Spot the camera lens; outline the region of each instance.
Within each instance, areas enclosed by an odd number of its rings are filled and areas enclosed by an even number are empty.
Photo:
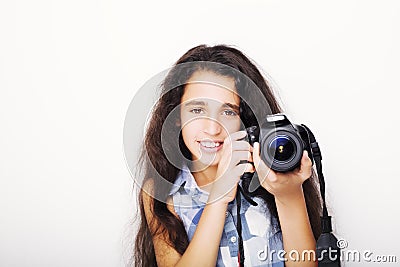
[[[293,158],[295,154],[296,146],[292,139],[287,136],[279,135],[278,135],[271,141],[268,147],[268,154],[272,157],[277,161],[282,162],[287,162]]]

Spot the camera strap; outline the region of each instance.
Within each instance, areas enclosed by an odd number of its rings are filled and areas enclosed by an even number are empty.
[[[244,248],[243,243],[242,234],[241,211],[241,194],[251,205],[256,206],[258,206],[258,203],[253,200],[245,191],[239,183],[237,187],[238,189],[236,193],[236,198],[237,217],[237,221],[236,226],[238,234],[238,243],[239,247],[238,256],[238,261],[239,267],[243,267],[245,258],[244,253]]]
[[[329,217],[326,205],[325,194],[325,181],[324,176],[322,170],[322,156],[318,143],[315,138],[315,137],[312,132],[306,125],[302,124],[301,124],[307,131],[309,138],[311,147],[312,155],[314,159],[318,176],[320,188],[320,192],[322,200],[323,207],[322,214],[325,218]],[[328,230],[331,231],[332,229]],[[322,228],[324,227],[323,225]]]
[[[241,186],[239,185],[238,184],[238,189],[236,193],[236,197],[237,217],[237,222],[238,242],[239,246],[238,257],[238,261],[239,267],[244,267],[244,259],[245,259],[244,255],[244,251],[242,235],[242,231],[241,214],[240,215],[241,207],[241,193],[243,190]]]
[[[316,252],[319,267],[340,267],[340,249],[337,244],[338,242],[337,238],[333,235],[332,230],[331,216],[329,216],[328,211],[326,206],[325,193],[325,183],[324,176],[322,170],[322,155],[318,144],[313,133],[306,125],[302,124],[302,125],[307,131],[309,137],[311,148],[312,156],[315,162],[317,172],[318,176],[323,207],[321,219],[321,234],[317,241],[317,245]]]

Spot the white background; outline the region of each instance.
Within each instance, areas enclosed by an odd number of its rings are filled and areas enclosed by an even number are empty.
[[[126,259],[126,241],[133,238],[128,235],[130,221],[135,211],[131,177],[124,161],[122,138],[125,113],[136,91],[152,76],[168,68],[188,49],[202,43],[235,45],[249,56],[271,76],[279,87],[278,93],[286,112],[294,123],[306,123],[315,132],[323,153],[323,165],[328,189],[328,200],[334,217],[337,236],[346,239],[350,249],[371,250],[376,255],[396,255],[400,262],[399,237],[399,151],[399,124],[400,18],[400,4],[396,1],[254,1],[141,2],[108,0],[36,1],[0,1],[0,266],[124,266]],[[396,264],[362,263],[346,263],[346,266],[392,266]]]

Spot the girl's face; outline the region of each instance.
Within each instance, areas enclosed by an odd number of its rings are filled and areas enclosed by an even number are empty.
[[[224,144],[224,139],[231,133],[239,131],[240,127],[239,105],[240,101],[239,97],[236,93],[235,83],[233,78],[218,75],[212,72],[204,71],[198,71],[193,74],[185,87],[180,106],[180,112],[182,132],[182,136],[185,144],[191,153],[193,161],[198,161],[208,166],[217,165],[220,160],[221,150]]]

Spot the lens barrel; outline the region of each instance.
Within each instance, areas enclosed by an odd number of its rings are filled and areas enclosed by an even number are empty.
[[[268,156],[272,157],[275,161],[282,163],[288,162],[294,157],[296,150],[295,144],[293,140],[289,137],[285,135],[280,135],[278,136],[277,136],[272,140],[268,146]]]
[[[292,170],[298,166],[300,162],[302,155],[303,147],[303,143],[298,134],[295,134],[292,132],[284,130],[277,131],[271,133],[263,138],[260,143],[262,148],[261,152],[261,156],[265,163],[272,169],[276,171],[283,172]]]

